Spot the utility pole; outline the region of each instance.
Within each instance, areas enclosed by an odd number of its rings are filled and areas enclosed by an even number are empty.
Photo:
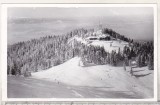
[[[98,26],[99,30],[102,29],[102,25],[100,21],[99,19],[99,28]]]

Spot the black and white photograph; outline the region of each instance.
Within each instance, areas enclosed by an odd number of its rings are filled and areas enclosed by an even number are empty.
[[[18,7],[8,7],[7,10],[7,66],[6,74],[7,82],[7,99],[21,99],[25,98],[34,99],[38,98],[45,99],[53,99],[51,98],[60,99],[154,99],[156,95],[155,94],[155,78],[156,74],[155,59],[156,59],[155,52],[155,36],[155,14],[153,6],[137,6],[131,5],[113,6],[110,4],[101,6],[101,4],[97,5],[89,4],[83,6],[83,4],[67,6],[68,4],[64,4],[59,6],[47,6],[40,7],[36,6]]]

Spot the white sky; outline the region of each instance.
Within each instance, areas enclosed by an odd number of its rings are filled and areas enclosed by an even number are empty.
[[[65,7],[61,8],[56,7],[50,8],[52,7],[38,7],[33,8],[29,7],[24,8],[20,7],[18,9],[18,7],[16,8],[9,8],[8,15],[10,17],[20,17],[37,18],[63,18],[61,17],[70,18],[74,17],[73,18],[90,17],[99,17],[104,16],[102,17],[115,16],[153,16],[153,9],[150,7],[116,7],[89,7],[69,8]]]
[[[64,7],[63,8],[53,7],[35,7],[37,8],[29,7],[12,7],[8,8],[8,19],[30,18],[37,18],[35,19],[42,18],[51,18],[56,22],[51,23],[45,27],[43,26],[45,25],[42,25],[41,30],[45,29],[46,31],[48,26],[50,30],[52,26],[52,32],[49,33],[58,33],[58,31],[61,33],[69,31],[69,29],[73,29],[81,27],[93,26],[98,25],[99,21],[104,25],[112,29],[121,34],[125,35],[134,39],[137,39],[144,40],[142,39],[151,40],[153,39],[154,24],[153,26],[153,8],[149,7],[82,7],[76,8],[72,7],[68,8]],[[14,42],[17,41],[22,41],[27,38],[23,36],[26,36],[26,34],[22,32],[29,30],[26,28],[21,32],[17,33],[17,28],[19,27],[22,28],[24,24],[22,24],[20,27],[20,24],[14,24],[14,26],[9,26],[8,34],[9,38],[9,40]],[[28,36],[28,40],[30,38],[29,35],[33,35],[32,36],[33,39],[35,34],[35,39],[38,35],[32,29],[33,33],[30,32]],[[33,29],[34,27],[37,31],[39,27],[35,27],[35,25],[40,26],[37,22],[33,27],[28,24],[25,24],[26,25]],[[16,30],[15,32],[15,28],[16,26]]]

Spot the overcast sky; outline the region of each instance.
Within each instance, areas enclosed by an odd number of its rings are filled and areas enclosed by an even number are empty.
[[[75,8],[73,7],[69,8],[43,7],[39,7],[35,8],[27,7],[24,8],[20,7],[11,7],[9,8],[8,9],[8,19],[10,20],[26,18],[30,18],[41,19],[39,18],[53,19],[52,22],[44,23],[43,24],[37,23],[28,24],[26,23],[17,23],[11,24],[13,23],[8,22],[8,41],[12,43],[19,41],[22,41],[27,39],[39,37],[43,36],[42,33],[49,32],[46,34],[50,34],[52,33],[57,34],[61,34],[76,28],[83,27],[89,27],[93,26],[94,27],[99,24],[99,22],[104,26],[111,28],[121,34],[123,34],[134,39],[141,39],[152,40],[153,38],[153,25],[153,8],[149,7],[83,7]]]
[[[34,8],[28,7],[24,8],[18,7],[20,8],[9,8],[8,15],[10,17],[20,17],[37,18],[63,18],[61,17],[70,18],[74,18],[89,17],[87,18],[94,17],[100,17],[117,16],[146,16],[144,17],[148,18],[148,16],[153,16],[153,9],[150,7],[146,8],[148,7],[108,7],[104,8],[100,7],[87,7],[71,8],[67,7],[61,8],[41,7]]]

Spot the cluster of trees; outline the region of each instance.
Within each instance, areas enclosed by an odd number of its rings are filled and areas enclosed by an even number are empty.
[[[21,42],[10,46],[8,46],[8,64],[8,74],[16,75],[19,74],[25,74],[23,73],[27,70],[31,70],[35,72],[39,70],[43,70],[49,68],[53,66],[58,65],[64,62],[68,59],[70,54],[68,54],[69,50],[66,45],[67,45],[67,41],[68,37],[64,36],[48,36],[50,37],[45,37],[38,39],[34,39],[30,41],[25,42]],[[66,55],[67,54],[69,55]]]
[[[124,55],[126,55],[128,60],[131,60],[133,57],[136,58],[137,63],[138,67],[149,66],[149,69],[153,70],[154,69],[153,67],[154,57],[153,50],[154,52],[153,42],[133,42],[131,46],[129,47],[124,47],[123,54]]]
[[[96,46],[92,45],[88,45],[77,41],[75,39],[74,44],[74,46],[72,46],[73,55],[74,56],[72,57],[77,56],[81,57],[83,62],[92,63],[96,64],[97,65],[110,64],[114,66],[116,66],[122,59],[123,61],[123,57],[122,52],[121,53],[119,48],[118,54],[116,51],[112,51],[111,53],[105,51],[104,47]]]
[[[65,62],[70,59],[76,56],[78,56],[82,57],[83,61],[86,62],[97,64],[110,64],[114,66],[116,66],[121,62],[124,60],[124,54],[126,54],[129,61],[131,57],[135,57],[138,59],[138,63],[140,67],[148,64],[149,68],[153,70],[153,42],[149,42],[145,43],[135,42],[120,35],[115,32],[108,29],[103,30],[104,33],[107,33],[113,37],[122,40],[126,41],[126,40],[130,41],[131,45],[130,47],[125,47],[123,52],[118,51],[118,52],[113,51],[110,53],[105,51],[104,47],[95,46],[89,45],[84,44],[75,40],[71,43],[69,43],[69,40],[76,35],[77,36],[84,38],[90,35],[94,32],[93,30],[77,29],[65,35],[61,35],[55,36],[57,35],[43,37],[39,39],[33,39],[29,41],[24,42],[20,42],[12,45],[8,45],[7,54],[8,54],[7,59],[7,72],[8,74],[17,75],[17,74],[22,75],[27,71],[37,72],[39,70],[44,70],[60,64]]]
[[[133,40],[133,39],[128,38],[123,35],[121,35],[113,30],[112,29],[104,28],[102,29],[102,33],[107,34],[108,34],[112,37],[118,39],[128,42],[131,42],[132,44]]]
[[[123,59],[124,58],[124,54],[126,54],[129,61],[130,60],[131,60],[132,57],[136,57],[137,63],[138,61],[138,66],[140,67],[148,65],[149,69],[152,69],[153,71],[154,67],[153,69],[154,65],[154,52],[153,52],[154,50],[153,41],[147,42],[134,42],[133,39],[128,38],[123,35],[121,35],[118,33],[117,33],[111,29],[105,28],[103,28],[102,31],[102,33],[107,34],[108,34],[112,37],[116,39],[119,39],[124,41],[129,42],[130,46],[131,47],[126,48],[128,47],[125,47],[122,55],[123,55]]]
[[[148,42],[133,42],[133,40],[132,39],[130,43],[129,41],[129,45],[128,47],[126,46],[124,47],[123,52],[120,52],[120,48],[118,52],[114,51],[113,51],[110,53],[105,51],[104,48],[105,47],[95,46],[89,45],[91,46],[89,46],[82,43],[78,45],[80,49],[82,56],[80,56],[86,59],[86,61],[96,64],[110,64],[114,66],[121,65],[121,67],[125,59],[125,55],[126,55],[128,64],[129,66],[130,59],[131,61],[134,57],[137,62],[137,66],[139,67],[148,66],[149,69],[152,70],[154,69],[154,48],[153,43],[152,41]]]
[[[135,55],[136,55],[138,63],[139,68],[140,67],[148,65],[149,67],[149,69],[153,70],[154,68],[153,69],[154,65],[153,63],[154,61],[154,47],[153,42],[142,42],[144,43],[140,42],[142,43],[138,42],[134,42],[136,43],[133,43],[132,49],[132,53]]]
[[[74,44],[74,49],[73,51],[75,56],[81,56],[84,62],[93,63],[98,65],[109,64],[115,66],[122,66],[125,59],[126,57],[129,66],[129,61],[133,59],[131,58],[136,58],[137,63],[138,65],[136,66],[140,67],[147,66],[148,64],[149,69],[154,69],[153,66],[154,59],[153,50],[153,42],[147,42],[143,43],[137,42],[133,42],[130,47],[125,46],[122,53],[119,48],[118,52],[114,51],[110,52],[110,53],[105,51],[104,47],[89,45],[84,44],[80,42],[76,42],[76,44]]]
[[[89,45],[91,46],[89,46],[82,44],[81,53],[81,57],[85,59],[83,60],[85,60],[90,63],[93,63],[97,65],[110,64],[114,66],[118,65],[117,64],[120,60],[122,56],[120,53],[115,53],[117,52],[113,51],[110,53],[105,51],[104,47],[96,46]]]
[[[76,35],[80,37],[81,37],[87,33],[87,30],[81,29],[76,29],[65,35],[54,35],[50,36],[42,37],[39,39],[33,39],[29,41],[24,42],[20,42],[12,45],[8,45],[7,54],[7,74],[18,75],[23,75],[27,71],[37,72],[39,70],[44,70],[50,68],[50,67],[58,65],[74,57],[75,55],[75,49],[71,46],[68,44],[68,40],[75,36]]]

